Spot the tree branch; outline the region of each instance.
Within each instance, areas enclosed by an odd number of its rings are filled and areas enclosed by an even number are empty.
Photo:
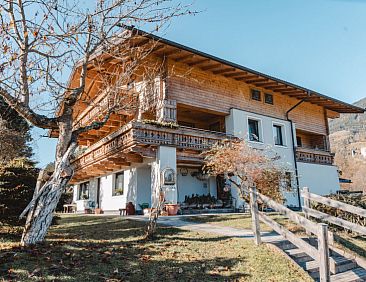
[[[6,102],[8,104],[13,108],[24,118],[32,124],[37,127],[39,127],[45,129],[57,129],[58,127],[58,119],[56,118],[49,118],[43,115],[40,115],[31,110],[30,107],[23,103],[18,100],[12,96],[6,91],[2,88],[0,86],[0,96],[2,96]]]

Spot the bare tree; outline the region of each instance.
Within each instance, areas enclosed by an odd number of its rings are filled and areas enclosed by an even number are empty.
[[[283,192],[291,187],[291,181],[285,164],[279,163],[279,157],[269,148],[262,150],[256,149],[248,145],[245,140],[231,141],[216,146],[205,153],[205,170],[209,173],[215,175],[223,174],[233,185],[239,189],[243,198],[249,202],[249,197],[247,193],[254,185],[259,191],[259,192],[272,198],[279,202],[283,201]]]
[[[134,76],[141,72],[140,67],[155,46],[151,44],[142,48],[133,44],[134,30],[127,27],[134,26],[152,31],[160,29],[174,17],[190,13],[187,6],[172,4],[170,0],[103,0],[87,1],[84,7],[78,4],[79,0],[0,0],[0,46],[2,53],[0,60],[0,94],[9,105],[34,126],[58,132],[58,141],[56,150],[54,174],[35,193],[33,198],[21,216],[28,215],[22,238],[22,245],[30,245],[43,240],[52,220],[54,210],[64,189],[72,177],[74,172],[71,159],[78,145],[78,137],[85,132],[98,129],[106,123],[112,113],[136,110],[141,100],[137,97],[144,90],[134,91],[127,86]],[[104,92],[105,96],[114,101],[99,119],[87,124],[75,124],[75,105],[81,103],[98,107],[98,102],[93,101],[88,93],[89,87],[92,82],[99,85],[99,90]],[[106,66],[106,60],[113,60],[116,64]],[[159,70],[159,66],[146,64],[155,70]],[[66,79],[72,69],[70,82]]]

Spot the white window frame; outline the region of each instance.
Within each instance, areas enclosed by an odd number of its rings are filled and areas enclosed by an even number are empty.
[[[246,124],[247,128],[247,136],[248,142],[250,142],[254,144],[262,144],[264,143],[264,139],[263,124],[262,119],[257,117],[251,116],[247,116],[247,120]],[[249,120],[254,120],[258,122],[258,126],[259,128],[258,130],[260,135],[259,137],[258,135],[259,139],[258,141],[250,140],[249,129]]]
[[[90,194],[91,182],[89,181],[86,181],[82,182],[78,184],[77,195],[77,200],[83,200],[85,201],[90,200],[91,196]],[[82,189],[82,185],[87,185],[88,195],[87,193],[88,197],[89,198],[83,199],[82,194],[83,196]]]
[[[283,123],[275,121],[272,121],[272,141],[274,145],[274,146],[279,147],[287,147],[287,140],[286,125]],[[282,128],[281,133],[282,133],[282,137],[283,145],[281,145],[275,144],[274,135],[274,125],[279,126]]]
[[[113,173],[112,186],[112,197],[119,197],[124,196],[126,192],[125,181],[125,171],[123,170],[121,171],[120,171]],[[123,174],[123,193],[119,195],[116,195],[115,190],[116,183],[117,179],[117,175],[119,174]]]

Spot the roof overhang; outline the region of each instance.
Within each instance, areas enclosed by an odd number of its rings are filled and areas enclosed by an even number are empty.
[[[243,66],[214,56],[152,34],[131,27],[131,31],[136,36],[136,40],[134,44],[139,44],[142,46],[149,43],[149,39],[155,42],[154,48],[152,52],[157,55],[167,57],[177,62],[185,63],[192,67],[197,67],[204,71],[209,71],[214,74],[244,82],[255,87],[259,87],[291,97],[324,107],[326,109],[339,113],[363,113],[365,109],[358,107],[314,91],[257,71],[251,69]]]

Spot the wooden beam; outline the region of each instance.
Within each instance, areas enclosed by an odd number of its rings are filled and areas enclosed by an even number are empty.
[[[234,68],[228,68],[224,69],[215,71],[212,71],[213,74],[220,74],[228,72],[231,72],[237,70]]]
[[[208,70],[217,68],[222,66],[222,64],[218,63],[204,67],[200,68],[204,71],[207,71]]]
[[[273,86],[274,87],[283,87],[283,85],[278,85],[278,83],[277,82],[269,81],[267,82],[263,82],[255,83],[256,86],[261,87]]]
[[[142,156],[138,154],[134,154],[130,153],[131,154],[126,154],[125,157],[126,161],[136,163],[141,163],[143,162],[143,158]]]
[[[271,86],[265,87],[274,91],[276,90],[277,91],[281,91],[281,90],[285,91],[289,89],[287,86],[281,85],[277,85],[279,86]]]
[[[225,74],[222,76],[229,77],[242,76],[247,73],[243,72],[237,71],[237,72],[226,74]]]
[[[177,58],[171,58],[175,61],[178,62],[182,62],[188,59],[192,58],[196,56],[195,54],[187,54],[189,55],[185,55]]]
[[[269,80],[264,78],[259,78],[257,79],[245,80],[245,82],[250,84],[258,82],[263,82]]]
[[[287,90],[283,90],[282,93],[286,93],[297,92],[302,92],[304,91],[294,88],[290,88]]]
[[[190,66],[193,66],[209,62],[211,60],[209,59],[201,59],[203,60],[198,60],[190,63],[186,63]]]
[[[241,80],[250,79],[258,78],[258,76],[256,75],[245,75],[240,77],[236,77],[233,79],[237,80]]]
[[[153,47],[152,52],[155,52],[165,47],[165,45],[163,44],[159,44],[161,45],[157,45],[156,47]]]

